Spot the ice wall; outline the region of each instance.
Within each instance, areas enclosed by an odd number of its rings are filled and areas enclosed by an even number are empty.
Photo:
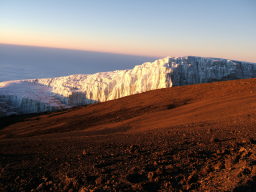
[[[6,115],[16,113],[33,113],[57,110],[74,106],[82,105],[116,99],[122,97],[151,90],[168,87],[192,84],[208,82],[237,79],[250,78],[256,77],[256,64],[254,63],[235,61],[225,59],[188,56],[189,57],[168,57],[136,66],[132,69],[128,70],[120,70],[116,71],[91,74],[83,74],[44,79],[21,80],[17,81],[0,82],[0,115]]]

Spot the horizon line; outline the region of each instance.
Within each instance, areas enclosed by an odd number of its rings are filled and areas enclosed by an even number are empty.
[[[113,54],[129,56],[146,57],[154,59],[159,59],[169,57],[190,57],[188,56],[197,57],[211,58],[220,59],[225,59],[230,60],[243,62],[256,63],[256,61],[251,61],[239,59],[236,59],[227,57],[209,56],[188,55],[177,56],[163,55],[159,56],[145,55],[127,53],[119,52],[114,52],[102,51],[83,49],[71,48],[63,47],[45,46],[40,45],[24,44],[5,43],[4,43],[0,42],[0,45],[14,46],[27,47],[45,48],[52,49],[57,49],[73,51],[90,52],[96,53]]]
[[[8,43],[4,43],[0,42],[0,45],[6,45],[15,46],[32,47],[43,48],[58,49],[78,51],[93,52],[98,53],[113,54],[124,55],[131,56],[146,57],[157,58],[155,57],[160,58],[165,56],[159,56],[145,55],[135,54],[119,52],[115,52],[101,51],[85,49],[73,48],[62,47],[48,46],[37,45],[27,44],[20,44]]]

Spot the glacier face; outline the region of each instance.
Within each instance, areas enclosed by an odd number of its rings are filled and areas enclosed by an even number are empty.
[[[132,69],[128,70],[121,70],[109,72],[104,72],[92,74],[79,74],[61,77],[42,79],[35,79],[0,82],[0,115],[20,114],[52,111],[75,106],[116,99],[122,97],[151,90],[175,86],[193,84],[225,80],[239,79],[256,77],[256,64],[252,63],[236,61],[224,59],[188,56],[186,57],[168,57],[157,60],[151,63],[149,62],[136,66]]]

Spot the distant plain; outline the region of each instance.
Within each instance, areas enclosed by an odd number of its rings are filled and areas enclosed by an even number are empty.
[[[158,58],[152,57],[120,54],[97,52],[77,50],[64,49],[40,47],[26,46],[11,45],[5,44],[0,44],[0,82],[4,81],[25,79],[38,78],[47,78],[51,77],[64,76],[74,74],[82,74],[80,73],[89,74],[99,72],[103,72],[117,70],[129,69],[144,62],[150,62]]]

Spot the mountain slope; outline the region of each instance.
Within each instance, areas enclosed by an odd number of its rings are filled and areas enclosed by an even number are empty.
[[[0,107],[0,115],[7,115],[15,113],[35,113],[39,112],[52,111],[65,108],[87,104],[111,100],[130,95],[145,92],[151,90],[175,86],[185,85],[209,82],[225,80],[251,78],[256,77],[256,64],[252,63],[235,61],[215,58],[208,58],[188,56],[189,57],[167,57],[151,63],[146,63],[137,66],[130,70],[124,70],[109,72],[98,73],[89,75],[73,75],[69,76],[45,79],[38,79],[14,81],[4,82],[0,83],[0,102],[3,103]]]
[[[114,100],[61,111],[33,116],[29,115],[0,118],[0,171],[0,191],[6,191],[97,191],[232,191],[236,192],[245,191],[255,191],[256,157],[255,147],[256,141],[256,79],[239,80],[191,85],[155,90]]]
[[[256,86],[255,88],[256,79],[249,79],[247,80],[242,80],[183,86],[157,90],[130,96],[114,100],[66,111],[53,113],[44,115],[30,119],[26,121],[11,125],[0,132],[2,136],[7,135],[18,136],[27,136],[50,133],[76,131],[80,134],[88,135],[93,134],[108,134],[116,132],[136,132],[142,130],[147,130],[159,128],[164,128],[182,126],[193,126],[194,122],[196,124],[207,122],[207,126],[218,126],[218,124],[226,124],[229,126],[238,126],[241,118],[243,123],[249,125],[255,123],[256,118],[253,113],[256,111]]]

